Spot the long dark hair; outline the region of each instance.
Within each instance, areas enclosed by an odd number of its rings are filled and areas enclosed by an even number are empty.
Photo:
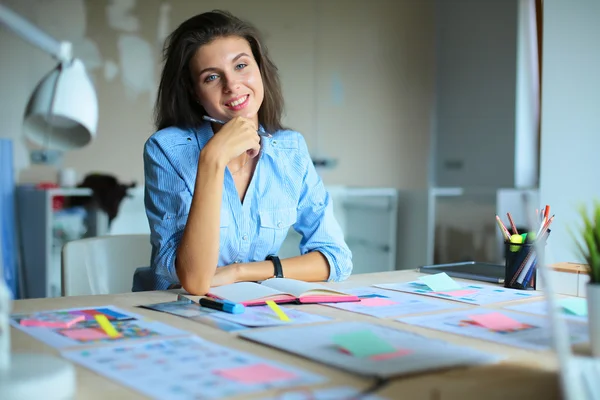
[[[227,11],[214,10],[193,17],[183,22],[166,40],[163,52],[163,68],[155,105],[155,125],[158,130],[171,126],[186,128],[198,127],[203,121],[201,117],[207,113],[196,100],[193,81],[189,65],[198,48],[220,37],[237,36],[247,40],[260,70],[264,88],[264,99],[258,113],[258,120],[268,133],[283,129],[281,122],[284,104],[277,68],[269,57],[258,31],[253,25],[234,16]]]

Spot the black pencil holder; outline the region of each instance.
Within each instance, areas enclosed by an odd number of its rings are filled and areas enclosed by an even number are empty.
[[[513,243],[505,242],[505,274],[504,287],[509,288],[525,290],[536,290],[536,277],[538,258],[534,243]]]

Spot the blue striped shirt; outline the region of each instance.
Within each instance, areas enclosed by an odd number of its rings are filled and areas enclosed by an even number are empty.
[[[352,255],[344,240],[343,233],[334,216],[331,198],[313,165],[303,136],[296,131],[284,130],[275,133],[272,138],[263,138],[258,162],[243,202],[239,198],[232,174],[226,168],[220,218],[220,242],[218,266],[261,261],[271,254],[277,254],[291,226],[302,235],[299,253],[304,254],[313,251],[319,251],[327,258],[330,268],[329,281],[345,280],[352,272]],[[151,232],[152,255],[151,264],[155,279],[155,289],[162,290],[179,283],[174,264],[177,249],[185,228],[194,190],[200,151],[214,134],[210,123],[206,122],[196,130],[184,130],[172,127],[158,131],[147,140],[144,148],[145,204]]]

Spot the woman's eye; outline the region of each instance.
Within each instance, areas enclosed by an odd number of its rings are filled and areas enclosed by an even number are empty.
[[[240,63],[242,64],[237,64],[235,68],[239,70],[240,69],[242,69],[246,67],[247,65],[248,64]]]
[[[204,81],[206,82],[210,82],[216,79],[217,77],[217,75],[213,74],[208,76],[207,76]]]

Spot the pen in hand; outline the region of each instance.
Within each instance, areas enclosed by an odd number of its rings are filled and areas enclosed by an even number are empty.
[[[224,125],[226,122],[212,118],[212,117],[205,115],[202,118],[207,121],[219,124]],[[258,135],[264,137],[270,138],[273,136],[272,135],[266,132],[257,131]]]

